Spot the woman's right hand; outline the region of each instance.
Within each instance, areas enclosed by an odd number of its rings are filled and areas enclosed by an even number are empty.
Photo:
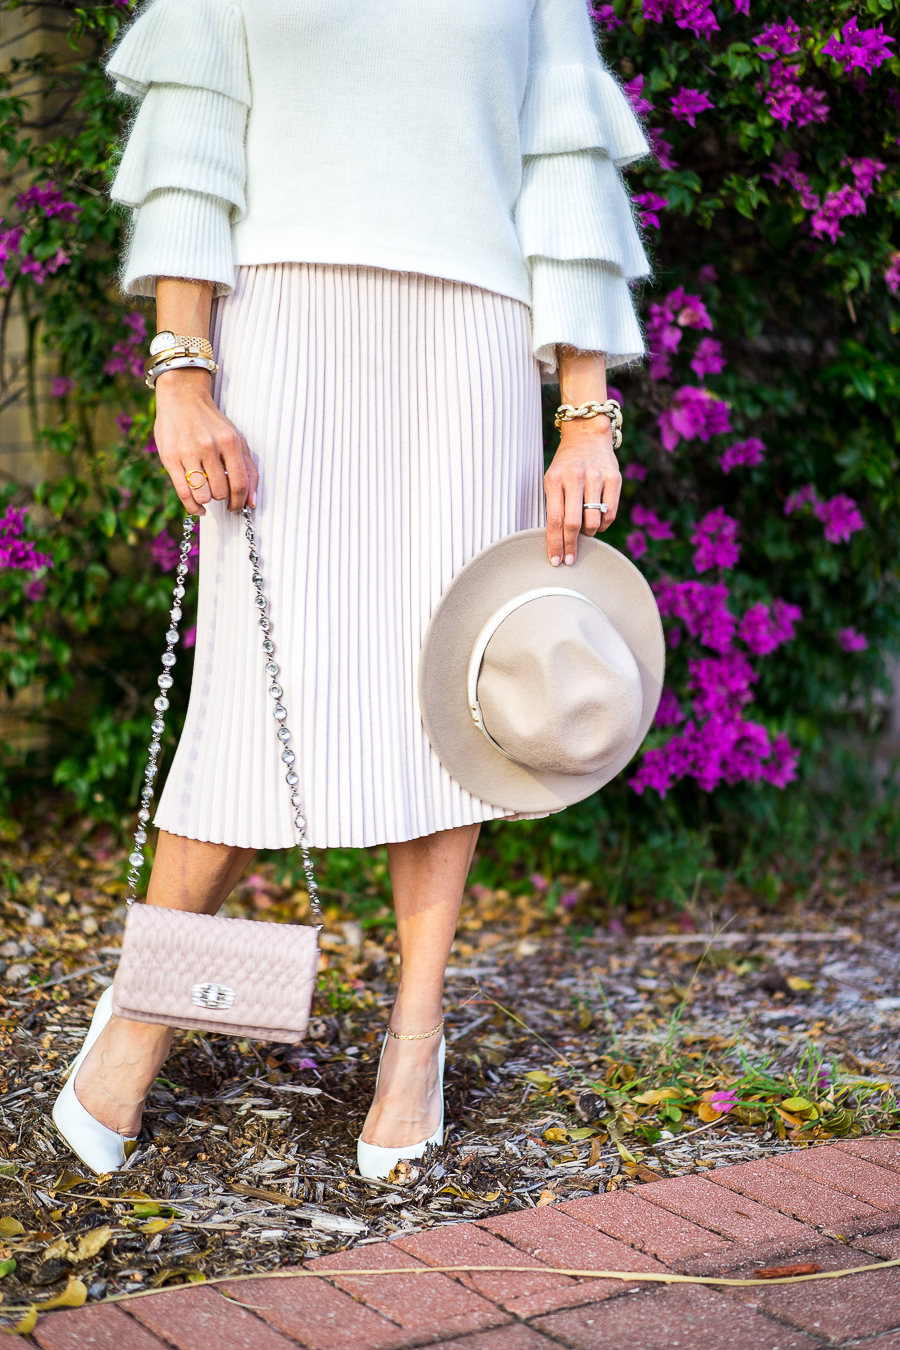
[[[245,439],[220,411],[212,399],[210,374],[204,370],[178,369],[160,375],[156,383],[156,415],[154,435],[160,458],[186,511],[192,515],[203,516],[209,500],[227,501],[229,510],[238,512],[246,505],[255,506],[258,474]],[[188,475],[199,486],[191,488],[188,483]],[[201,481],[200,472],[207,476]]]

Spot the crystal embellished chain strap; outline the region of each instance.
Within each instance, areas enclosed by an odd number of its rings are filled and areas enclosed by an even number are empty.
[[[174,649],[178,641],[188,563],[195,523],[189,514],[184,520],[169,626],[166,636],[167,647],[162,656],[163,673],[158,677],[159,695],[154,701],[155,718],[151,725],[152,734],[141,792],[134,851],[130,854],[126,902],[129,907],[135,902],[140,869],[146,860],[141,848],[147,841],[146,827],[151,815],[150,806],[154,793],[153,783],[158,771],[158,759],[161,752],[161,737],[165,729],[164,715],[170,706],[167,692],[174,682],[171,670],[177,660]],[[306,824],[299,788],[299,777],[294,768],[296,757],[290,747],[291,733],[286,724],[287,711],[282,701],[283,690],[276,680],[280,668],[274,660],[275,646],[270,637],[271,622],[266,612],[268,603],[262,589],[263,584],[250,508],[244,507],[242,511],[255,592],[254,603],[259,612],[259,625],[263,635],[262,647],[265,659],[265,672],[270,680],[268,692],[275,701],[273,709],[290,798],[294,824],[298,831],[303,866],[307,882],[314,925],[319,930],[323,925],[317,883],[306,837]]]

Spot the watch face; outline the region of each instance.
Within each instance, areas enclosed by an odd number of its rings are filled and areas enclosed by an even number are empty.
[[[151,342],[149,349],[150,355],[154,355],[175,345],[175,334],[169,331],[158,332]]]

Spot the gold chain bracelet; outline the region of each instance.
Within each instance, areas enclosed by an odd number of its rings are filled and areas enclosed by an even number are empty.
[[[558,431],[564,423],[575,420],[589,420],[601,415],[607,416],[612,427],[614,448],[618,450],[622,443],[622,429],[623,421],[621,405],[614,399],[608,399],[605,403],[587,402],[577,407],[569,404],[563,404],[558,407],[555,418],[555,426]]]
[[[428,1033],[412,1034],[404,1034],[395,1032],[389,1025],[387,1028],[387,1034],[396,1039],[403,1041],[410,1041],[428,1039],[434,1036],[443,1030],[444,1024],[443,1018],[438,1026]]]

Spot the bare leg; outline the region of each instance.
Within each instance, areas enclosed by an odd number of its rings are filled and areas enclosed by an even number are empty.
[[[410,1034],[429,1031],[441,1022],[445,968],[455,933],[464,888],[480,827],[476,825],[444,831],[408,842],[387,846],[401,954],[401,978],[389,1025],[394,1031]],[[440,1036],[426,1040],[405,1042],[388,1037],[384,1052],[377,1089],[361,1134],[365,1142],[383,1147],[396,1148],[426,1140],[439,1126],[441,1106],[437,1085],[437,1055]]]
[[[171,1028],[112,1017],[79,1071],[75,1095],[90,1114],[108,1128],[133,1137],[139,1132],[145,1099],[171,1046]],[[199,842],[160,831],[146,902],[189,912],[214,914],[230,893],[255,851]]]

